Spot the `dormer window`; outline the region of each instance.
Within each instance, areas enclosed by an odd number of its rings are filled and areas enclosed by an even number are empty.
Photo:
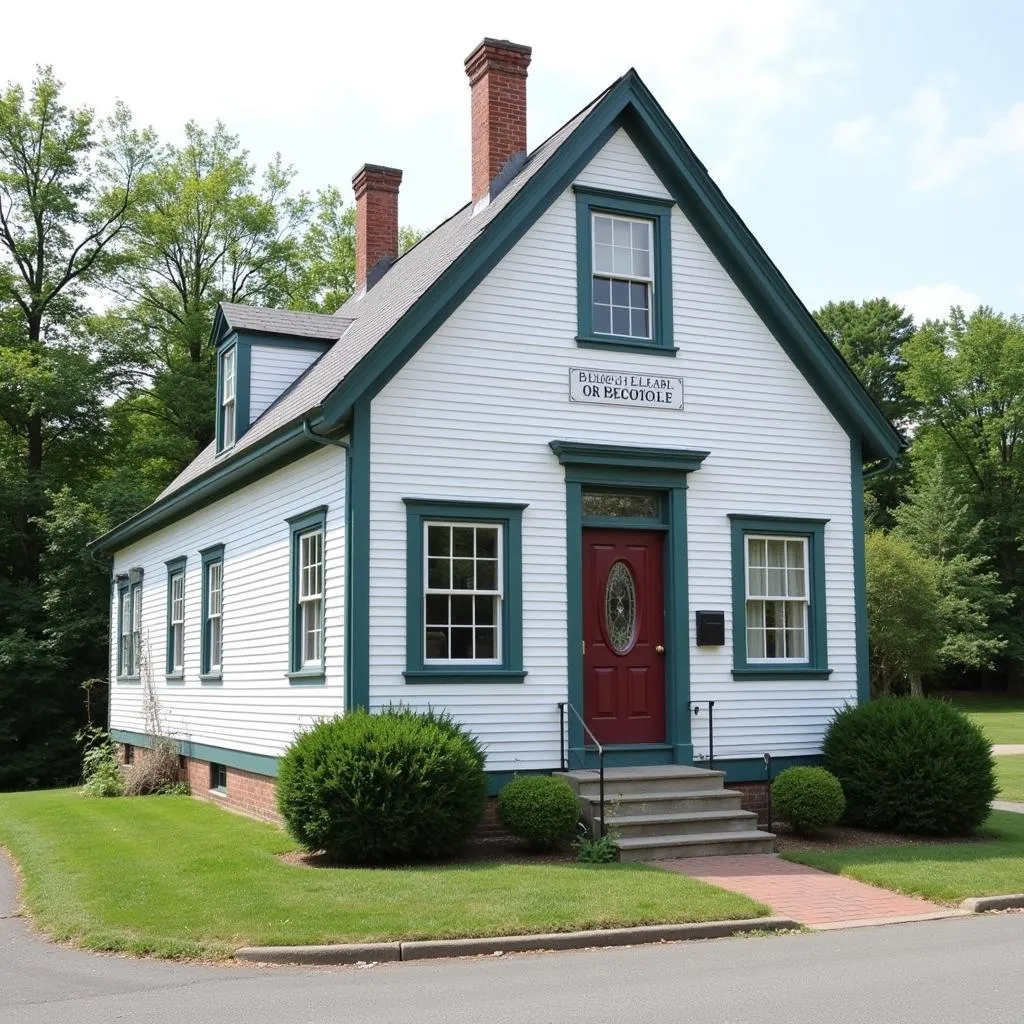
[[[221,377],[220,418],[220,447],[223,451],[233,446],[236,438],[236,393],[237,361],[236,350],[234,346],[222,354]]]
[[[577,342],[580,346],[645,351],[672,357],[675,353],[672,317],[671,201],[613,193],[576,186],[577,214],[578,308],[579,318]]]

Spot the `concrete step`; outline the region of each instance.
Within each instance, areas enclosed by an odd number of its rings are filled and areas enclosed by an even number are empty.
[[[769,833],[752,829],[745,831],[736,831],[625,837],[618,840],[621,861],[642,861],[694,857],[774,852],[774,836]]]
[[[689,813],[701,811],[728,810],[740,810],[743,795],[736,790],[712,789],[704,790],[676,791],[619,795],[613,800],[606,799],[606,810],[610,813],[619,813],[625,815]],[[580,796],[587,820],[593,815],[599,816],[599,796]]]
[[[634,794],[719,790],[723,788],[725,773],[678,765],[626,768],[608,768],[605,772],[605,799]],[[580,797],[598,796],[600,788],[599,771],[590,769],[557,773],[567,780]]]
[[[737,809],[729,810],[658,814],[608,814],[605,828],[620,840],[629,837],[652,837],[725,832],[747,832],[756,829],[757,817],[755,813]]]

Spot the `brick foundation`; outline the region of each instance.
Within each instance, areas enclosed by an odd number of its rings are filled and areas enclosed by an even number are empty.
[[[724,788],[742,793],[741,809],[758,813],[758,824],[766,824],[767,820],[769,791],[767,782],[729,783]]]
[[[261,820],[281,824],[282,820],[278,812],[275,797],[275,783],[272,778],[230,767],[226,768],[226,786],[223,792],[211,789],[211,772],[209,762],[185,757],[187,778],[193,796],[208,801]]]

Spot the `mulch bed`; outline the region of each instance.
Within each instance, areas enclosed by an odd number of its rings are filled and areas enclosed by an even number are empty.
[[[943,845],[969,843],[988,843],[997,842],[994,838],[987,836],[941,838],[914,836],[873,831],[847,826],[836,826],[823,830],[820,836],[812,837],[795,836],[786,823],[774,822],[772,831],[776,836],[776,848],[778,853],[805,851],[833,851],[859,847],[922,845]]]
[[[522,843],[509,836],[485,836],[474,839],[460,855],[441,862],[395,866],[418,867],[469,867],[480,864],[552,865],[576,863],[576,855],[571,846],[566,845],[553,851],[540,853],[531,851]],[[323,853],[311,854],[298,851],[280,855],[278,860],[291,865],[316,868],[334,868],[352,866],[337,864],[328,860]]]

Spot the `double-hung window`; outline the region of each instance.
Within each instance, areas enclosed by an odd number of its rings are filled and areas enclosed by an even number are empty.
[[[522,505],[450,502],[407,499],[407,682],[421,682],[444,677],[453,681],[521,681],[524,675],[522,663],[521,533]]]
[[[288,520],[291,538],[291,615],[290,666],[289,677],[293,683],[324,683],[325,594],[326,566],[325,558],[326,508],[322,506]]]
[[[828,677],[824,549],[825,520],[794,519],[777,517],[730,516],[732,532],[734,677],[739,678],[775,677],[822,678]]]
[[[117,674],[119,678],[139,679],[141,670],[142,604],[142,569],[132,569],[129,573],[118,577],[118,641]]]
[[[650,350],[660,354],[675,355],[672,324],[671,201],[613,193],[576,186],[578,289],[578,343],[583,346]]]
[[[219,682],[222,676],[223,658],[224,565],[224,548],[222,544],[201,551],[202,564],[201,639],[201,679],[205,682]]]
[[[234,445],[236,438],[237,357],[236,347],[232,347],[226,350],[221,357],[220,418],[220,450],[226,450]]]
[[[169,679],[179,680],[183,677],[184,669],[185,588],[185,573],[186,559],[182,557],[167,562],[168,579],[167,636],[166,674]]]

